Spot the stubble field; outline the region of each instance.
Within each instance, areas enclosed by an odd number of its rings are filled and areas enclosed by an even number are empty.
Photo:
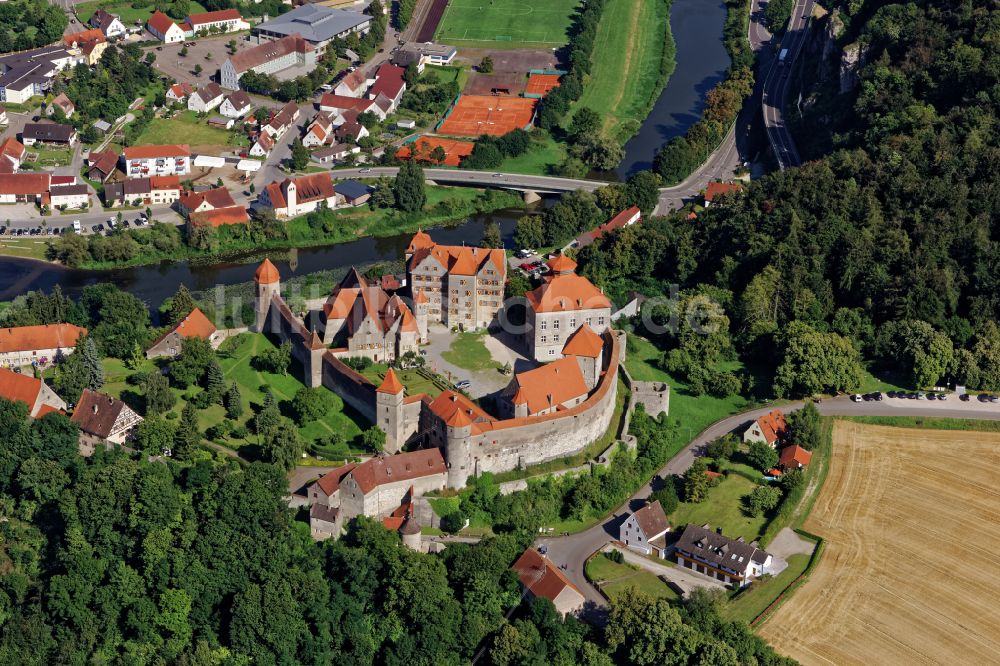
[[[840,421],[834,425],[832,459],[828,478],[804,528],[827,539],[825,552],[810,578],[761,626],[760,634],[779,651],[805,664],[983,664],[1000,662],[1000,520],[1000,434],[963,431],[939,431],[876,426]]]

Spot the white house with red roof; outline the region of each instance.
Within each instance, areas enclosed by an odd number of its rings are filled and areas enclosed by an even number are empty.
[[[314,211],[323,203],[330,208],[337,208],[338,197],[329,173],[318,173],[293,179],[289,177],[283,181],[273,181],[264,188],[258,198],[258,203],[274,210],[276,216],[283,219],[292,218]]]
[[[528,548],[512,567],[517,574],[527,597],[548,599],[562,616],[581,610],[585,602],[585,598],[578,588],[549,560],[533,548]]]
[[[195,308],[182,320],[174,327],[159,337],[146,352],[146,357],[150,359],[165,356],[175,356],[180,352],[184,339],[196,337],[206,340],[215,348],[221,343],[222,339],[216,327],[199,308]]]
[[[69,355],[75,350],[78,339],[87,333],[87,329],[67,323],[5,328],[0,329],[0,367],[17,367],[35,365],[45,366],[53,362],[59,354]]]
[[[636,224],[641,223],[641,211],[638,207],[634,206],[622,211],[608,221],[591,230],[581,233],[573,242],[571,246],[575,248],[580,248],[588,246],[601,238],[605,235],[619,229]]]
[[[670,530],[670,525],[660,502],[657,500],[644,506],[630,515],[621,525],[619,529],[619,541],[627,547],[645,555],[655,554],[665,560],[667,550],[665,536]]]
[[[743,186],[739,183],[726,183],[714,181],[709,183],[706,187],[704,198],[704,203],[705,207],[709,207],[718,197],[728,194],[742,192]]]
[[[363,68],[359,68],[344,77],[333,90],[334,95],[359,98],[363,96],[370,86],[375,82],[375,78],[369,78],[364,72]]]
[[[250,29],[250,25],[236,9],[224,9],[220,10],[202,13],[190,14],[185,21],[184,30],[192,36],[200,36],[212,33],[221,33],[236,32]]]
[[[784,414],[779,410],[775,409],[754,420],[743,433],[743,441],[747,443],[756,442],[766,443],[773,448],[777,448],[778,444],[787,435],[787,424]]]
[[[26,149],[24,145],[15,138],[8,136],[0,145],[0,173],[14,173],[18,171],[26,155]]]
[[[185,36],[184,30],[179,26],[163,12],[156,9],[147,21],[147,30],[162,42],[167,44],[184,42]]]
[[[20,401],[27,405],[29,415],[35,418],[40,418],[49,412],[65,410],[67,406],[65,401],[41,380],[29,375],[17,373],[5,368],[0,368],[0,397],[16,402]]]
[[[125,26],[117,16],[111,14],[104,9],[98,9],[90,18],[89,23],[92,27],[100,29],[106,38],[122,37],[127,34],[127,30]]]
[[[271,135],[263,131],[257,134],[248,152],[249,155],[255,157],[267,157],[275,145]]]
[[[184,102],[194,91],[194,87],[188,83],[175,83],[169,87],[164,97],[173,102]]]
[[[154,176],[176,175],[180,176],[189,174],[191,169],[191,152],[188,144],[171,144],[169,145],[147,145],[124,147],[123,152],[123,159],[126,174],[128,178],[138,178]]]
[[[251,111],[252,105],[252,101],[249,95],[243,91],[236,91],[228,95],[220,107],[220,112],[224,117],[237,119],[247,115]]]
[[[389,63],[384,63],[376,70],[375,81],[367,92],[367,97],[372,100],[377,100],[380,96],[389,100],[391,106],[384,112],[387,114],[392,113],[397,107],[406,89],[406,84],[404,79],[405,69]]]

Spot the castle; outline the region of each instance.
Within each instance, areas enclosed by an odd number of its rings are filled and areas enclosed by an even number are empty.
[[[515,375],[510,385],[497,397],[499,415],[492,415],[460,392],[446,390],[434,398],[426,394],[409,395],[392,368],[378,387],[340,359],[357,355],[388,362],[415,348],[426,335],[427,319],[476,328],[487,326],[498,314],[505,271],[502,251],[427,245],[430,236],[418,234],[407,250],[410,277],[436,275],[434,279],[412,280],[415,313],[399,295],[390,296],[352,269],[325,303],[319,331],[310,329],[292,313],[281,294],[280,274],[268,259],[256,269],[255,329],[291,343],[293,356],[302,366],[305,384],[312,387],[325,386],[386,433],[385,452],[394,454],[406,448],[436,448],[442,453],[447,469],[447,487],[464,488],[470,476],[506,471],[577,453],[607,431],[615,410],[618,368],[625,354],[622,336],[608,327],[610,302],[586,279],[571,273],[575,265],[555,263],[553,279],[528,296],[529,302],[543,304],[533,317],[567,336],[547,338],[543,347],[535,348],[535,357],[556,358],[555,362]],[[450,293],[469,291],[452,304]],[[434,302],[450,304],[433,312]],[[347,346],[330,348],[338,340]]]

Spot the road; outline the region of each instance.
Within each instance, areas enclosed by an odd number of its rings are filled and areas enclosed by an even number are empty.
[[[627,501],[601,523],[583,532],[563,537],[547,537],[538,539],[535,544],[547,547],[547,557],[558,566],[565,565],[564,573],[582,592],[587,601],[600,608],[606,605],[602,595],[587,581],[584,571],[585,563],[590,556],[611,541],[618,538],[619,528],[627,514],[641,507],[652,491],[651,483],[647,483],[633,494]],[[961,403],[953,396],[947,403],[886,398],[885,401],[853,403],[846,395],[838,398],[823,400],[817,406],[823,416],[900,416],[1000,420],[1000,406],[987,403],[971,402]],[[742,428],[749,422],[767,413],[771,406],[752,410],[723,419],[705,429],[657,472],[656,480],[683,474],[697,457],[704,454],[705,445],[723,435]],[[786,414],[802,407],[804,403],[799,402],[780,407]]]
[[[528,190],[544,193],[562,193],[582,189],[592,191],[608,183],[601,181],[565,178],[552,176],[531,175],[457,169],[423,168],[425,179],[441,183]],[[394,177],[400,167],[354,167],[356,168],[336,169],[330,172],[335,179],[367,177]]]
[[[781,169],[797,166],[802,162],[793,138],[785,122],[784,110],[790,84],[790,75],[795,61],[799,55],[808,35],[807,30],[814,6],[814,0],[796,0],[788,27],[781,41],[780,48],[788,51],[783,62],[773,58],[765,78],[764,93],[761,107],[769,142]]]

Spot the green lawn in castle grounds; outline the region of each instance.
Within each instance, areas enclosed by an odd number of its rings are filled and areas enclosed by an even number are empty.
[[[530,47],[539,48],[556,48],[568,42],[568,31],[579,0],[450,0],[435,34],[435,41],[467,48],[513,49]]]
[[[404,385],[406,395],[411,396],[425,393],[433,398],[440,394],[447,383],[442,377],[437,383],[421,374],[415,369],[395,369],[398,380]],[[377,386],[381,384],[384,379],[388,369],[388,365],[379,363],[370,366],[360,373]]]
[[[501,368],[500,364],[493,359],[485,344],[486,331],[478,332],[462,332],[454,335],[449,351],[442,352],[441,356],[448,362],[461,368],[472,371],[482,371]]]
[[[603,553],[599,553],[587,560],[585,567],[585,576],[606,596],[612,601],[626,594],[630,593],[633,589],[655,598],[662,598],[672,600],[680,598],[671,588],[653,573],[631,564],[614,562]]]

